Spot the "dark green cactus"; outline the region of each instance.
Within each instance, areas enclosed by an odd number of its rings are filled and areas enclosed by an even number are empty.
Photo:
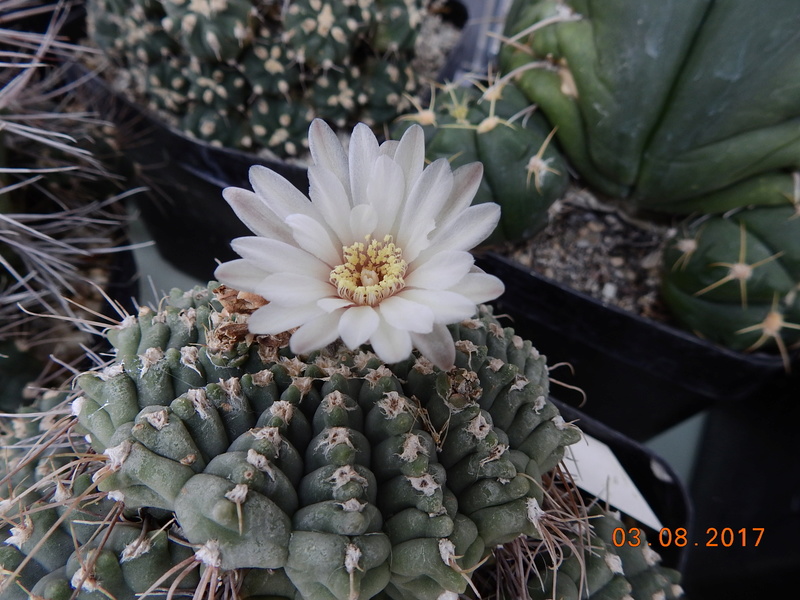
[[[327,0],[296,0],[289,2],[245,0],[92,0],[87,3],[90,37],[107,53],[119,71],[127,74],[150,108],[158,111],[191,136],[222,146],[256,150],[265,148],[283,157],[304,154],[308,125],[317,115],[342,128],[360,121],[379,127],[411,106],[408,96],[415,96],[420,82],[410,65],[415,53],[414,43],[425,14],[425,0],[350,0],[335,2]]]
[[[675,213],[709,212],[708,195],[725,192],[727,205],[712,210],[726,210],[748,204],[742,192],[763,178],[782,177],[800,165],[800,141],[796,128],[800,118],[795,83],[800,75],[800,42],[793,34],[800,23],[800,15],[793,0],[775,0],[768,11],[749,1],[678,0],[666,2],[570,0],[517,0],[508,13],[505,34],[509,39],[500,56],[501,72],[510,76],[558,129],[557,138],[578,174],[594,188],[607,195],[629,198],[637,207]],[[778,191],[760,195],[760,203],[777,204],[785,201]]]
[[[796,206],[747,208],[721,216],[713,215],[693,220],[670,243],[665,253],[663,275],[663,296],[675,314],[686,327],[711,340],[739,350],[778,350],[789,367],[788,351],[800,341],[800,214]]]
[[[164,31],[180,44],[186,54],[202,61],[214,60],[223,63],[235,60],[252,36],[250,23],[255,17],[251,0],[196,0],[191,2],[187,0],[164,0],[160,2],[146,2],[151,7],[156,4],[161,4],[166,15],[161,21]]]
[[[494,82],[490,87],[463,87],[448,86],[435,90],[429,107],[402,117],[393,134],[396,139],[414,122],[422,125],[426,139],[426,158],[432,161],[443,157],[448,159],[454,167],[478,161],[484,165],[484,176],[473,203],[494,202],[502,207],[500,223],[486,243],[515,242],[530,238],[547,224],[549,206],[565,193],[569,181],[566,163],[555,147],[550,145],[553,133],[541,115],[536,112],[525,97],[513,83]]]
[[[643,533],[634,545],[614,543],[614,531],[619,528],[626,529],[618,514],[607,512],[596,506],[590,510],[592,530],[586,538],[573,537],[574,549],[567,554],[557,569],[548,569],[541,581],[533,577],[527,584],[531,600],[544,600],[556,597],[564,600],[623,599],[627,598],[642,599],[661,598],[665,600],[682,597],[683,591],[679,584],[679,577],[676,571],[661,566],[659,556],[651,547]]]
[[[337,345],[304,357],[290,355],[287,335],[253,336],[247,330],[247,315],[260,305],[260,299],[211,285],[188,292],[174,291],[158,311],[145,308],[107,333],[118,355],[112,364],[77,377],[72,412],[80,426],[66,428],[78,457],[59,470],[74,477],[46,477],[42,457],[26,458],[12,443],[33,436],[32,421],[22,420],[7,441],[9,499],[3,502],[8,542],[0,559],[7,572],[3,598],[26,598],[26,590],[46,599],[70,598],[77,587],[79,600],[92,600],[99,594],[127,600],[150,591],[157,597],[218,584],[239,590],[229,598],[344,599],[445,599],[468,591],[473,570],[499,545],[513,542],[523,535],[542,540],[539,518],[545,501],[542,475],[553,469],[581,433],[562,419],[548,397],[546,359],[481,307],[478,316],[451,327],[458,349],[456,367],[445,373],[418,356],[387,366],[366,348],[354,352]],[[82,511],[74,530],[63,517],[68,509]],[[98,455],[91,456],[79,449],[88,442]],[[27,518],[47,523],[30,528]],[[39,471],[38,485],[29,475]]]

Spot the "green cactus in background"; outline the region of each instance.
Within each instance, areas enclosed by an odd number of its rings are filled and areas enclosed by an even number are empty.
[[[407,97],[416,94],[419,83],[411,64],[415,54],[414,42],[429,4],[424,0],[349,0],[342,2],[319,0],[268,1],[242,0],[90,0],[87,4],[90,37],[110,57],[117,70],[130,78],[135,90],[145,98],[150,108],[170,116],[174,124],[190,135],[217,145],[252,150],[266,149],[282,157],[301,155],[306,148],[306,134],[310,121],[318,116],[341,128],[359,121],[380,127],[412,105]]]
[[[264,300],[213,284],[184,293],[175,289],[157,310],[144,308],[107,332],[117,358],[100,369],[77,376],[70,415],[61,395],[39,400],[47,424],[19,416],[6,434],[2,510],[7,541],[0,554],[3,598],[90,599],[102,596],[126,600],[148,595],[162,599],[185,593],[234,599],[455,599],[480,581],[474,570],[498,560],[499,544],[540,543],[562,557],[573,579],[578,567],[565,558],[571,549],[616,564],[598,521],[578,510],[567,520],[549,475],[581,434],[549,402],[546,360],[482,306],[477,316],[451,327],[458,348],[456,367],[444,373],[417,355],[394,365],[383,364],[367,347],[353,352],[338,344],[304,357],[288,352],[288,334],[256,337],[247,331],[247,317]],[[606,589],[602,597],[627,598],[639,580],[673,598],[675,574],[650,562],[647,569],[624,566],[627,583]]]
[[[713,215],[695,219],[684,226],[683,231],[670,242],[664,257],[663,282],[663,297],[686,327],[709,339],[739,350],[778,349],[789,369],[788,349],[800,343],[800,214],[796,205],[744,209],[721,216]]]
[[[688,225],[689,239],[677,241],[667,253],[662,294],[679,322],[706,338],[738,350],[778,349],[786,360],[786,346],[794,342],[794,295],[787,296],[799,280],[790,263],[798,229],[785,221],[787,198],[796,205],[798,168],[800,164],[800,107],[796,100],[796,82],[800,76],[800,43],[794,34],[800,22],[796,4],[786,0],[770,2],[768,11],[747,1],[696,0],[675,2],[564,0],[516,0],[506,16],[505,42],[499,56],[501,81],[513,81],[557,129],[556,138],[577,175],[597,193],[623,200],[619,205],[641,217],[671,215],[719,215],[740,210],[732,217],[715,216],[704,219],[703,229]],[[783,207],[751,214],[775,216],[776,235],[751,230],[748,206]],[[752,265],[761,249],[751,234],[767,245],[762,257],[779,255],[781,259],[750,271],[726,275],[729,265]],[[740,222],[747,231],[747,239],[740,240]],[[776,325],[769,314],[787,319]]]
[[[738,193],[739,186],[751,186],[760,179],[783,178],[800,164],[800,141],[796,128],[800,118],[795,89],[800,69],[798,39],[794,36],[800,17],[792,0],[771,1],[768,10],[744,0],[725,2],[698,0],[651,3],[635,0],[596,2],[589,0],[517,0],[509,11],[505,33],[509,40],[500,55],[501,71],[516,82],[558,129],[557,138],[576,170],[594,188],[606,194],[629,198],[638,207],[675,213],[709,210],[705,199],[713,192],[726,191],[728,204],[723,210],[746,205]],[[778,191],[762,195],[758,202],[773,204],[785,201]]]
[[[478,82],[472,87],[446,86],[442,89],[433,89],[430,105],[400,118],[392,134],[397,139],[413,122],[422,125],[426,140],[426,158],[431,161],[445,157],[454,167],[478,161],[484,165],[484,177],[473,203],[495,202],[502,207],[501,222],[486,243],[518,242],[531,237],[546,226],[549,206],[566,192],[569,180],[566,163],[560,153],[550,143],[554,132],[513,83],[501,84],[491,80],[491,85]]]

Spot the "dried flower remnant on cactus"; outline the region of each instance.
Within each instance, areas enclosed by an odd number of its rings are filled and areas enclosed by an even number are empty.
[[[455,355],[454,341],[446,326],[473,316],[477,304],[497,298],[504,290],[501,281],[477,268],[469,251],[493,231],[500,217],[500,207],[492,202],[470,206],[483,174],[480,162],[466,165],[453,171],[445,158],[425,167],[424,135],[420,126],[411,127],[400,140],[380,144],[367,126],[359,123],[353,131],[348,155],[331,129],[322,120],[314,120],[309,131],[309,144],[314,164],[309,168],[310,200],[279,175],[261,166],[251,167],[250,180],[254,191],[228,187],[222,194],[243,222],[257,235],[233,240],[233,249],[243,258],[219,265],[215,276],[226,285],[262,296],[270,303],[258,309],[247,322],[255,334],[277,334],[297,327],[291,338],[292,352],[303,354],[323,347],[340,337],[352,350],[368,341],[382,361],[391,363],[406,359],[414,348],[442,369],[452,368]]]

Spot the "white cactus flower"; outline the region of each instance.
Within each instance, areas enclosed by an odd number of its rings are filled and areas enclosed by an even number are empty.
[[[232,247],[242,258],[219,265],[214,276],[224,284],[263,296],[269,303],[255,311],[248,320],[251,333],[275,334],[296,328],[289,345],[295,354],[304,354],[323,347],[340,337],[351,350],[368,342],[383,361],[393,363],[406,359],[414,348],[440,368],[451,369],[455,356],[454,342],[446,326],[473,316],[477,304],[497,298],[503,291],[503,282],[477,268],[469,250],[486,238],[499,221],[500,207],[492,202],[470,206],[482,178],[482,164],[475,163],[452,170],[446,158],[425,166],[424,132],[418,125],[408,129],[400,141],[379,142],[366,124],[355,127],[347,154],[333,131],[320,119],[310,125],[309,144],[314,164],[309,167],[310,199],[277,173],[259,165],[252,167],[249,174],[253,190],[226,188],[222,194],[239,217],[257,236],[234,239]]]

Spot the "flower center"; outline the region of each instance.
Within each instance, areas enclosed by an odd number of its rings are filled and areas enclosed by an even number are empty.
[[[407,268],[407,263],[402,257],[402,250],[394,244],[392,236],[387,235],[381,242],[368,235],[364,242],[357,242],[349,246],[343,247],[343,263],[332,270],[330,274],[330,280],[337,288],[339,296],[356,304],[375,306],[383,300],[401,290],[405,285],[403,277]]]

